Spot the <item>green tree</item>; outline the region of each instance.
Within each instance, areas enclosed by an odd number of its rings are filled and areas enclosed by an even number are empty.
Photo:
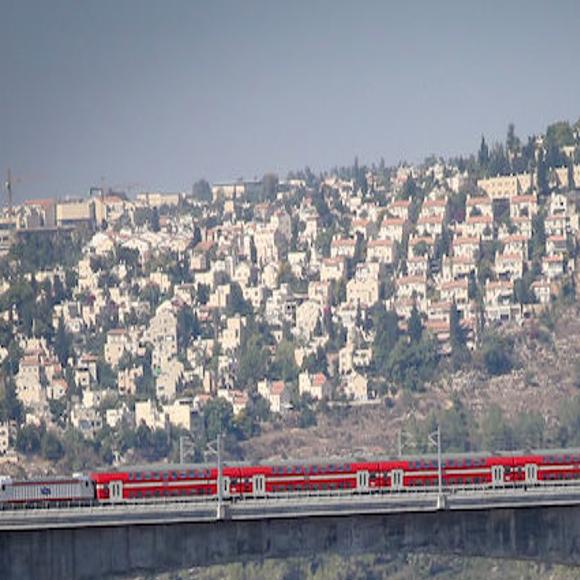
[[[542,211],[532,217],[532,237],[530,247],[532,259],[538,259],[545,255],[546,249],[546,240],[547,238],[545,228],[545,217]]]
[[[202,282],[197,285],[197,299],[200,305],[205,305],[209,301],[210,291],[210,287]]]
[[[154,207],[151,214],[150,221],[150,227],[153,232],[159,232],[160,230],[160,221],[159,210],[155,207]]]
[[[10,376],[3,376],[0,382],[0,421],[16,420],[19,424],[23,416],[23,409],[21,403],[16,395],[16,390],[13,378]]]
[[[304,394],[299,398],[294,407],[295,412],[298,414],[298,426],[304,429],[317,425],[317,418],[314,406],[315,402],[310,395]]]
[[[208,402],[203,409],[203,421],[205,432],[206,440],[211,441],[215,440],[219,434],[225,434],[230,433],[233,429],[233,409],[231,404],[225,399],[219,397]]]
[[[197,315],[189,306],[184,306],[179,310],[177,318],[177,326],[178,346],[180,351],[183,352],[192,339],[194,339],[201,334],[201,329]]]
[[[274,359],[270,369],[269,376],[273,379],[279,379],[285,382],[293,382],[297,380],[299,370],[295,362],[294,345],[290,340],[283,339],[278,345]]]
[[[18,431],[15,444],[16,449],[20,452],[28,455],[37,453],[40,451],[41,441],[41,437],[43,429],[39,429],[35,426],[30,424],[24,426]]]
[[[435,341],[428,337],[423,337],[419,343],[410,343],[405,337],[401,337],[389,357],[387,376],[396,384],[410,391],[422,391],[425,384],[434,378],[437,368],[439,358]]]
[[[524,412],[517,417],[513,427],[513,431],[515,446],[520,449],[540,449],[544,446],[545,440],[545,421],[542,415],[536,412]]]
[[[320,373],[327,374],[328,372],[328,365],[327,360],[326,353],[322,347],[318,347],[315,353],[311,353],[305,358],[302,366],[303,370],[304,370],[312,374]]]
[[[496,405],[492,405],[482,419],[480,429],[482,446],[484,450],[489,451],[510,450],[514,448],[513,432],[500,407]]]
[[[560,420],[560,426],[558,436],[559,443],[565,447],[580,446],[580,396],[576,396],[571,399],[566,401],[561,407],[558,415]]]
[[[459,312],[455,303],[453,300],[450,310],[450,343],[451,347],[452,361],[454,368],[458,368],[469,360],[470,356],[467,347],[467,341],[466,332],[461,323]]]
[[[275,201],[278,190],[279,180],[277,175],[272,173],[268,173],[263,176],[262,183],[262,195],[264,200]]]
[[[97,361],[97,378],[99,387],[104,390],[109,389],[115,389],[117,381],[117,376],[116,372],[112,369],[111,365],[106,362],[104,358],[99,358]]]
[[[53,462],[60,460],[64,455],[64,449],[62,444],[56,433],[51,430],[47,430],[42,437],[41,442],[41,454],[46,459]]]
[[[482,135],[480,146],[478,154],[478,161],[480,168],[483,172],[486,172],[489,162],[489,149],[485,140],[484,136]]]
[[[490,375],[500,375],[508,373],[513,369],[515,363],[512,354],[513,346],[507,338],[497,334],[489,333],[484,338],[481,350],[481,355],[483,359],[483,363],[486,370]]]
[[[67,331],[64,323],[64,319],[61,315],[59,321],[54,340],[54,347],[55,353],[62,367],[66,367],[69,358],[72,354],[72,336]]]
[[[396,345],[400,335],[400,330],[398,324],[398,317],[395,311],[387,311],[381,303],[375,311],[373,325],[375,329],[375,334],[372,351],[372,358],[374,369],[378,374],[385,375],[389,365],[389,357],[392,350]]]
[[[212,200],[212,192],[210,184],[204,179],[200,179],[194,183],[192,190],[192,194],[195,199],[200,201],[211,202]]]
[[[538,190],[541,195],[547,195],[550,189],[549,184],[549,177],[548,172],[549,170],[543,150],[540,150],[538,157],[536,170],[537,172],[537,178]]]
[[[229,315],[233,315],[238,314],[242,316],[249,316],[253,314],[253,308],[251,303],[245,299],[241,287],[236,281],[230,284],[230,290],[228,310]]]
[[[451,408],[444,411],[437,421],[441,429],[442,439],[442,446],[446,452],[465,452],[470,450],[472,446],[470,430],[473,420],[458,398],[453,400],[453,404]]]
[[[422,337],[423,331],[423,325],[420,314],[415,304],[414,304],[410,314],[410,317],[408,323],[408,334],[410,339],[412,343],[419,343]]]
[[[509,123],[506,141],[506,147],[507,151],[513,154],[517,153],[519,149],[521,144],[520,139],[516,136],[515,131],[515,126],[513,123]]]

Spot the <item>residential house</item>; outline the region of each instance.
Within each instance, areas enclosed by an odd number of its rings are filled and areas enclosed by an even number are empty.
[[[278,414],[284,414],[291,406],[291,389],[282,381],[272,381],[264,380],[258,382],[258,393],[269,402],[271,412]]]
[[[159,410],[157,404],[149,399],[145,401],[135,401],[135,422],[137,427],[142,424],[144,424],[152,430],[166,429],[168,425],[168,418],[165,412]]]
[[[367,244],[367,255],[366,257],[367,261],[375,261],[384,264],[392,265],[395,259],[395,245],[393,241],[389,239],[378,239],[376,240],[369,240]]]
[[[307,394],[311,396],[314,399],[318,400],[330,398],[332,393],[332,386],[326,376],[322,373],[311,374],[307,372],[303,372],[299,374],[299,392],[300,396]]]
[[[347,398],[359,402],[368,400],[368,379],[362,374],[355,372],[344,378],[344,390]]]
[[[321,281],[325,281],[338,280],[344,277],[346,273],[346,261],[344,257],[337,257],[323,260],[321,265],[320,276]]]
[[[336,258],[341,257],[345,258],[350,259],[354,258],[356,247],[356,240],[352,239],[334,239],[331,243],[331,258]]]

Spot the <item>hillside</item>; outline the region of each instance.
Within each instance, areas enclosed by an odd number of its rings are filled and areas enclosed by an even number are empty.
[[[367,405],[346,407],[335,406],[320,414],[317,426],[306,429],[295,428],[283,429],[267,426],[261,435],[242,443],[243,453],[248,460],[266,460],[354,455],[393,454],[397,451],[399,429],[413,430],[432,415],[442,417],[459,402],[468,418],[468,426],[475,430],[488,418],[490,409],[501,409],[506,421],[523,421],[526,417],[535,416],[544,423],[542,442],[547,446],[555,446],[561,443],[562,412],[571,413],[570,401],[579,396],[580,328],[578,303],[563,309],[554,316],[555,320],[527,323],[522,327],[507,327],[504,332],[514,340],[514,355],[517,365],[510,373],[498,376],[490,376],[478,368],[442,374],[437,381],[418,394],[400,393],[392,399]],[[474,440],[472,445],[483,448],[484,441]],[[535,445],[533,440],[526,443],[531,447]]]

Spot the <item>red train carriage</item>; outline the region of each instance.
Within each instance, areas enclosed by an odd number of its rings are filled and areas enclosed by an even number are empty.
[[[95,484],[96,498],[101,501],[109,501],[138,500],[165,497],[188,497],[217,496],[217,467],[195,465],[187,466],[165,466],[161,468],[146,467],[106,472],[95,472],[90,475]],[[226,483],[237,477],[237,468],[225,468],[224,473],[224,479]]]
[[[246,465],[229,465],[224,467],[222,492],[224,498],[268,497],[298,493],[354,493],[395,492],[420,489],[435,489],[438,485],[438,465],[436,455],[366,462],[362,461],[330,460],[322,462]],[[558,452],[538,452],[526,455],[508,453],[443,455],[442,460],[442,485],[447,490],[477,486],[498,487],[517,485],[522,487],[553,481],[580,480],[580,449]],[[218,474],[215,466],[190,465],[136,468],[92,474],[97,500],[105,501],[143,500],[164,497],[217,497]]]
[[[522,455],[514,457],[514,462],[512,480],[530,485],[560,481],[564,482],[569,481],[571,482],[580,479],[580,451],[576,450],[549,450],[547,451],[539,451],[529,455]]]
[[[315,492],[366,491],[379,487],[378,466],[377,462],[348,462],[343,460],[303,464],[293,464],[265,465],[253,468],[241,468],[242,472],[257,475],[254,479],[258,487],[254,488],[256,494],[269,495],[302,492]]]

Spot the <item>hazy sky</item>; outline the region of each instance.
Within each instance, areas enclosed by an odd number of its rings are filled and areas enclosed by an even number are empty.
[[[580,115],[580,2],[575,0],[551,2],[501,0],[398,2],[378,1],[252,0],[0,0],[0,171],[9,167],[21,180],[15,187],[18,197],[81,195],[104,178],[106,185],[119,187],[136,184],[145,189],[189,190],[195,178],[218,180],[259,176],[268,171],[285,172],[308,165],[317,170],[351,162],[356,154],[362,162],[418,160],[431,153],[446,155],[475,151],[482,132],[491,140],[504,137],[508,122],[513,121],[520,136],[543,130],[547,123],[560,119],[576,120]]]

